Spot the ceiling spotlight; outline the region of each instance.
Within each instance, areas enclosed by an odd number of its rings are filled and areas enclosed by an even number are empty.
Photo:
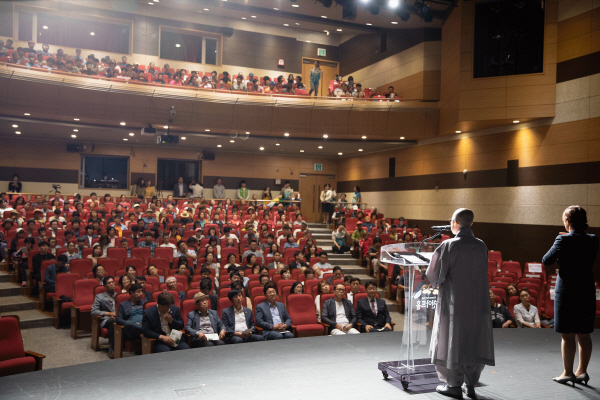
[[[460,133],[463,131],[460,130],[456,130],[456,133]]]
[[[398,7],[400,2],[398,1],[400,0],[389,0],[388,5],[390,8],[394,8]]]
[[[372,26],[372,24],[370,23],[366,23],[367,26]]]
[[[249,132],[244,132],[248,135],[251,133]]]
[[[259,150],[263,151],[264,149],[264,147],[260,147]]]
[[[513,120],[513,123],[518,123],[521,121],[517,120]]]
[[[328,136],[329,135],[325,134],[324,133],[323,138],[328,138]]]
[[[300,25],[300,23],[295,23],[295,25]]]
[[[164,129],[168,129],[168,126],[164,126]]]
[[[276,11],[280,10],[277,8],[273,8],[273,10],[278,10]]]
[[[92,36],[95,36],[95,32],[90,32],[91,37]]]
[[[398,22],[394,21],[390,22],[393,24],[398,24]]]
[[[308,40],[305,42],[309,43],[312,41]]]
[[[280,143],[277,143],[274,145],[279,146],[280,146]]]
[[[282,24],[285,26],[289,26],[289,24]]]
[[[327,16],[321,16],[321,18],[327,18]]]
[[[48,29],[48,26],[44,25],[42,28],[46,30]]]
[[[285,138],[286,137],[289,137],[289,133],[285,132],[287,133],[284,133]]]
[[[404,137],[400,137],[400,140],[404,140],[406,138]]]
[[[235,143],[235,140],[230,140],[230,143]]]
[[[363,136],[360,138],[364,139],[367,139],[367,136]]]
[[[209,9],[208,8],[204,8],[204,11],[209,11]]]
[[[318,149],[323,149],[323,146],[318,146]]]
[[[178,48],[182,46],[179,44],[175,44],[175,47],[179,47]]]
[[[19,135],[22,133],[19,131],[14,132],[18,135]]]
[[[78,129],[73,129],[74,132],[78,132]]]
[[[223,146],[219,144],[218,143],[217,147],[220,148]]]
[[[246,17],[243,17],[240,19],[245,20],[246,20]]]
[[[188,139],[184,136],[183,136],[179,139],[184,140]]]
[[[128,139],[127,138],[123,138],[123,141],[128,141]]]
[[[76,138],[78,136],[74,134],[70,136],[73,138]]]
[[[359,152],[362,152],[364,150],[362,149],[358,149]]]
[[[32,114],[28,113],[24,113],[25,116],[29,116]]]
[[[335,29],[339,32],[342,32],[342,29]]]
[[[210,132],[210,129],[205,129],[206,132]]]
[[[124,126],[127,124],[124,122],[120,122],[120,125]]]
[[[148,2],[149,5],[153,5],[155,3],[151,2]]]
[[[74,118],[74,121],[78,121],[81,119],[78,118]]]
[[[129,136],[134,136],[134,134],[135,133],[131,132],[130,131]]]
[[[292,7],[298,8],[299,6],[300,5],[294,4],[293,3]]]
[[[251,18],[257,18],[257,16],[253,16],[255,15],[251,16]]]
[[[338,155],[343,155],[343,153],[342,152],[338,152]]]
[[[305,150],[300,150],[301,153],[305,152],[303,151]]]
[[[18,128],[18,125],[14,124],[11,126],[14,128]]]
[[[330,32],[328,30],[324,30],[324,31],[328,36]]]

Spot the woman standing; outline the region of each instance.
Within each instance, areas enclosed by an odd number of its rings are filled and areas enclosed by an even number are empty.
[[[552,247],[542,259],[544,265],[549,266],[555,262],[559,263],[559,271],[556,283],[554,304],[555,310],[555,331],[562,334],[562,342],[561,347],[564,369],[562,374],[552,379],[559,383],[587,383],[590,378],[586,371],[591,357],[592,343],[589,333],[593,332],[596,307],[593,267],[598,249],[598,238],[594,235],[584,233],[588,227],[586,211],[579,206],[569,206],[563,213],[562,218],[567,234],[557,236]],[[576,350],[576,336],[579,346],[579,363],[577,371],[573,374],[573,367]]]
[[[361,200],[361,195],[360,188],[357,186],[354,187],[354,192],[352,198],[352,206],[357,205],[359,210],[360,206]]]
[[[271,192],[270,187],[266,187],[263,192],[262,195],[262,199],[265,200],[272,200],[272,196]]]
[[[320,200],[322,204],[322,215],[324,224],[328,224],[334,207],[334,202],[336,194],[335,190],[332,190],[330,184],[325,184],[324,188],[320,196]]]
[[[140,196],[144,196],[145,194],[145,188],[146,184],[144,179],[140,177],[137,181],[136,185],[132,187],[131,196],[135,195],[135,197]]]
[[[156,195],[156,190],[155,186],[153,186],[152,182],[150,179],[146,182],[145,191],[145,197],[148,198],[154,198]]]
[[[314,66],[315,67],[311,69],[310,74],[310,86],[311,88],[309,94],[310,96],[314,90],[316,98],[318,95],[319,83],[322,76],[322,71],[320,67],[319,61],[315,61]]]
[[[22,189],[22,183],[18,180],[20,179],[18,174],[14,174],[11,181],[8,186],[8,191],[14,193],[20,193]]]

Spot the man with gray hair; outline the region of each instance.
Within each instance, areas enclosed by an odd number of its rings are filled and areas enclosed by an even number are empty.
[[[167,290],[171,290],[176,291],[179,293],[180,301],[183,301],[185,297],[185,293],[181,291],[178,290],[177,285],[177,280],[174,276],[170,276],[166,278],[165,282],[167,285]]]
[[[471,398],[476,398],[474,387],[478,382],[482,371],[485,365],[495,366],[493,334],[489,308],[488,278],[487,274],[488,250],[484,242],[474,237],[471,227],[474,217],[473,212],[465,207],[455,211],[450,222],[452,231],[457,237],[445,241],[436,249],[426,273],[433,287],[439,286],[439,291],[434,325],[431,339],[430,354],[440,380],[447,383],[437,387],[436,391],[443,395],[454,398],[462,398],[463,391]]]

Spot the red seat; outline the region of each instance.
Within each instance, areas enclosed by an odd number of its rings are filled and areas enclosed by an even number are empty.
[[[170,267],[168,259],[164,258],[151,258],[148,262],[148,266],[153,265],[157,267],[157,269],[165,271],[165,275],[169,270],[169,266]]]
[[[116,271],[120,269],[122,265],[122,261],[116,260],[118,259],[109,258],[105,258],[103,259],[99,259],[97,264],[102,265],[105,269],[105,276],[113,276],[113,278],[116,274]]]
[[[60,297],[63,296],[73,299],[73,283],[80,277],[79,274],[73,273],[61,273],[56,276],[55,288],[56,292],[53,298],[53,325],[55,328],[59,328],[61,315],[68,314],[71,306],[73,302],[60,302]]]
[[[164,258],[168,259],[171,264],[173,261],[173,249],[169,247],[156,247],[154,251],[154,257],[157,258]]]
[[[188,298],[186,294],[186,300],[184,300],[181,304],[180,314],[181,314],[183,321],[184,326],[187,325],[187,319],[188,313],[196,309],[196,308],[192,295],[192,298]]]
[[[127,257],[127,249],[120,247],[118,248],[108,248],[107,251],[107,257],[109,258],[118,260],[118,264],[120,267],[124,267],[123,263],[124,261]]]
[[[318,283],[322,280],[320,279],[308,279],[310,280],[306,280],[304,284],[304,292],[308,294],[311,294],[312,292],[312,287],[314,286],[318,287]]]
[[[164,290],[163,289],[156,291],[152,292],[151,299],[153,302],[157,301],[159,295],[164,292],[166,291],[172,294],[174,298],[174,305],[178,307],[180,307],[180,303],[181,303],[180,297],[178,291],[170,290]],[[178,290],[179,288],[179,283],[178,285]],[[161,286],[163,285],[162,283]]]
[[[6,315],[0,318],[0,377],[39,370],[42,370],[42,363],[44,356],[40,354],[24,351],[23,342],[19,325],[19,320],[18,316]]]
[[[71,306],[71,337],[76,340],[77,336],[77,331],[81,329],[84,330],[91,331],[91,308],[94,301],[93,288],[99,284],[95,279],[82,279],[74,281],[73,294],[73,303]]]
[[[490,287],[490,289],[495,295],[500,297],[502,299],[502,303],[506,304],[506,298],[507,294],[506,293],[506,289],[500,288]],[[517,296],[512,296],[515,297]]]
[[[186,292],[185,298],[188,299],[193,299],[194,295],[199,292],[200,292],[200,289],[198,288],[191,288],[193,289],[188,289]],[[209,302],[210,304],[210,300],[209,298]]]
[[[323,325],[318,323],[314,302],[312,296],[308,294],[300,294],[296,295],[288,296],[288,304],[287,308],[291,319],[293,321],[292,328],[296,337],[303,337],[323,335],[325,331]]]
[[[514,283],[514,282],[513,278],[509,277],[505,277],[497,276],[493,278],[493,282],[505,282],[511,284],[509,283]]]
[[[130,265],[132,265],[136,268],[137,272],[141,274],[143,270],[144,270],[146,266],[146,261],[142,258],[127,258],[125,259],[124,260],[124,264],[123,268],[125,268]]]
[[[492,276],[492,277],[496,275],[498,271],[497,265],[495,261],[491,260],[489,260],[488,263],[488,272],[490,272]]]
[[[554,311],[554,301],[551,297],[552,295],[551,291],[547,291],[545,297],[544,306],[545,304],[545,314],[549,316],[550,318],[554,319],[555,314]],[[598,308],[598,301],[597,304],[597,312],[600,308]]]
[[[144,263],[146,266],[151,257],[151,252],[150,248],[144,247],[139,247],[137,248],[132,248],[131,250],[131,254],[132,258],[142,258],[144,259]],[[172,249],[169,248],[171,251],[172,253]]]
[[[488,250],[488,261],[495,261],[498,266],[500,266],[502,262],[502,257],[501,252],[497,251],[490,250],[489,252]]]
[[[89,271],[91,273],[93,264],[91,259],[75,259],[71,260],[69,270],[72,273],[78,273],[83,279]]]
[[[500,272],[512,272],[517,274],[517,278],[520,279],[522,275],[521,267],[519,262],[511,261],[505,261],[501,263]]]
[[[514,317],[514,306],[520,303],[520,299],[516,296],[513,296],[509,298],[509,300],[508,309],[511,315]],[[530,299],[530,303],[535,306],[537,307],[537,303],[536,298],[532,297]],[[538,309],[538,315],[540,311]],[[516,325],[516,321],[515,319],[515,323]]]

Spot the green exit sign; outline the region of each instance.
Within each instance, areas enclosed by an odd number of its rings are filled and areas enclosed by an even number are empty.
[[[318,163],[315,163],[314,166],[314,170],[317,171],[322,171],[322,164]]]
[[[326,49],[320,48],[318,48],[318,56],[325,57],[326,55]]]

